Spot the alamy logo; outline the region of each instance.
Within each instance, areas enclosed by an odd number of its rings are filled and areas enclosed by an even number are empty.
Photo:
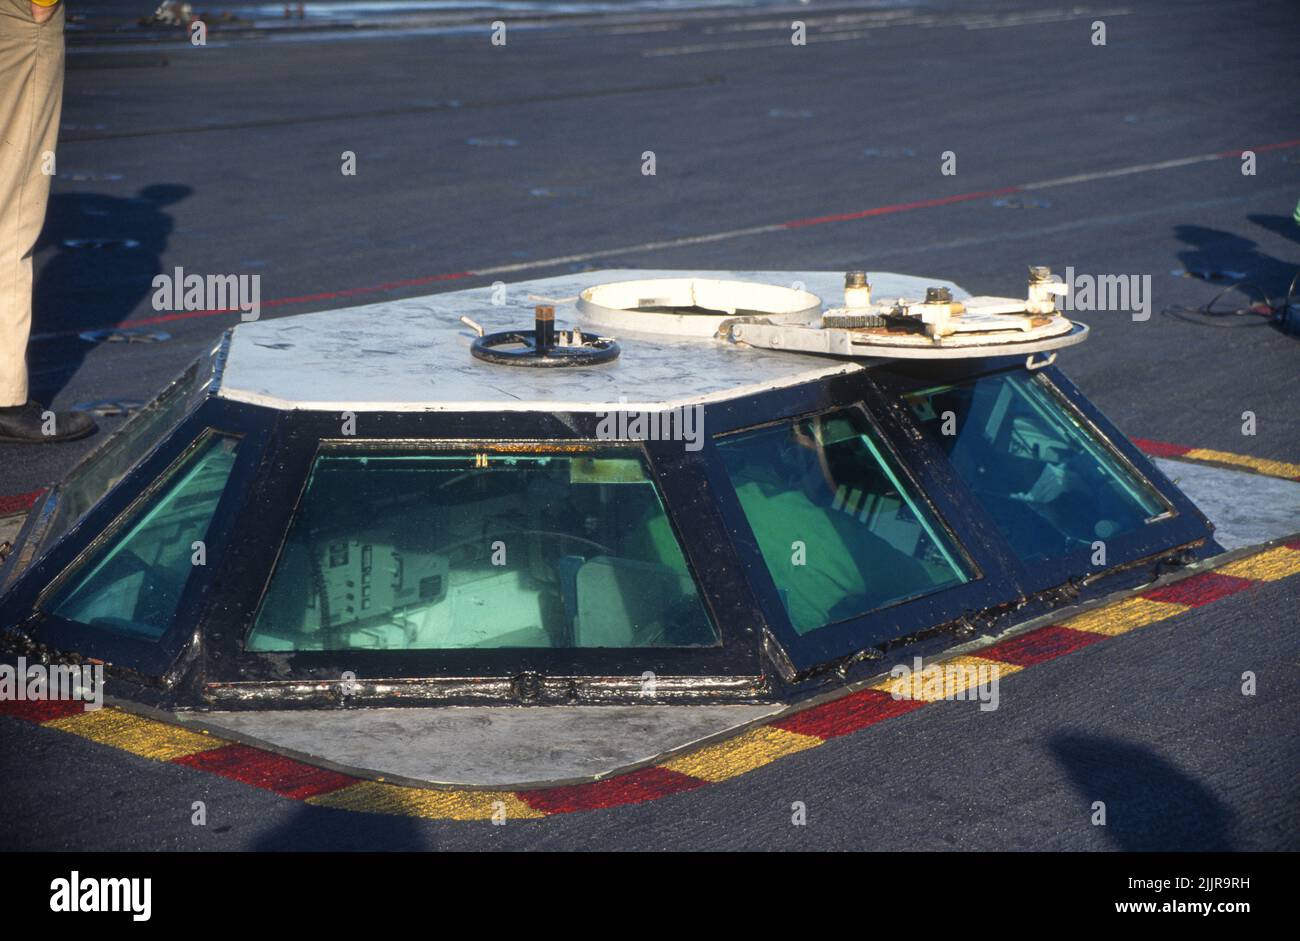
[[[260,275],[214,275],[186,274],[182,267],[176,267],[172,274],[158,274],[153,279],[154,294],[152,300],[153,309],[160,312],[199,311],[239,311],[243,322],[257,321],[260,316]]]
[[[151,878],[81,878],[78,870],[73,870],[68,878],[59,878],[52,881],[50,887],[52,891],[50,907],[53,912],[130,912],[134,921],[141,922],[150,920],[151,914]]]
[[[104,665],[28,664],[24,657],[19,657],[16,666],[0,663],[0,701],[34,701],[59,700],[84,702],[86,711],[93,711],[103,706]]]
[[[1068,266],[1065,275],[1066,292],[1062,300],[1062,310],[1072,311],[1131,312],[1133,321],[1139,322],[1149,320],[1151,313],[1151,275],[1075,275],[1073,266]]]
[[[683,441],[687,451],[698,451],[702,448],[703,422],[703,405],[676,407],[653,411],[639,411],[622,409],[598,412],[601,418],[597,426],[596,435],[599,440]],[[626,398],[620,398],[620,403],[626,403]]]
[[[894,681],[890,685],[892,698],[896,700],[959,701],[980,701],[980,711],[995,711],[1000,703],[999,686],[1000,669],[996,663],[974,665],[955,661],[925,665],[921,657],[914,657],[913,665],[899,664],[890,669],[890,675]]]

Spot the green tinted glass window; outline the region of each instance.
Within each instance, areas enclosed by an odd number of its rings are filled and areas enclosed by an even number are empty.
[[[786,606],[795,631],[801,635],[825,625],[853,618],[890,604],[968,581],[970,577],[955,547],[926,506],[917,499],[871,431],[862,411],[857,407],[727,436],[717,441],[724,464],[767,567]]]
[[[317,459],[246,646],[255,651],[488,648],[640,648],[714,645],[719,642],[639,450],[607,447],[576,453],[373,452],[327,451]]]
[[[1056,556],[1142,527],[1146,521],[1167,509],[1153,489],[1123,464],[1054,392],[1044,377],[1020,371],[926,390],[908,396],[909,406],[935,441],[947,452],[956,471],[986,509],[1019,557],[1030,562]]]
[[[142,457],[150,452],[195,406],[198,392],[205,386],[212,367],[203,359],[191,364],[184,375],[169,386],[155,399],[133,413],[127,422],[72,471],[59,487],[53,518],[43,537],[43,546],[49,546],[61,536],[128,473]]]
[[[130,516],[115,525],[116,532],[105,544],[58,593],[51,605],[52,613],[66,619],[120,633],[157,640],[170,625],[193,566],[194,543],[204,539],[235,462],[237,439],[211,434],[169,471],[160,486],[129,512]]]

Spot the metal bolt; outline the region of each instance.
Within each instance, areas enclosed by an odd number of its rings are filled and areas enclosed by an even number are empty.
[[[554,307],[550,305],[536,305],[535,310],[535,339],[534,350],[539,355],[544,355],[554,344],[555,339],[554,318]]]
[[[540,697],[542,690],[542,677],[537,672],[524,672],[513,678],[511,684],[513,692],[517,699],[524,702],[536,702]]]

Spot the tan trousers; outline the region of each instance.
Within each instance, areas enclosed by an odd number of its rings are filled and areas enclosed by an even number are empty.
[[[24,403],[29,395],[25,354],[30,331],[33,280],[32,253],[44,221],[49,194],[61,108],[64,71],[64,3],[59,3],[52,17],[39,26],[32,17],[29,0],[0,0],[0,407]]]

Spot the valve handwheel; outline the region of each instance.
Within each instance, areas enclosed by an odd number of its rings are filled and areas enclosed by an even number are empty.
[[[535,326],[533,330],[512,330],[478,336],[472,343],[471,350],[473,356],[486,362],[503,365],[534,367],[569,367],[594,365],[612,361],[620,355],[618,343],[610,338],[583,334],[578,328],[571,331],[556,331],[554,321],[554,307],[549,305],[538,305],[535,309]]]

